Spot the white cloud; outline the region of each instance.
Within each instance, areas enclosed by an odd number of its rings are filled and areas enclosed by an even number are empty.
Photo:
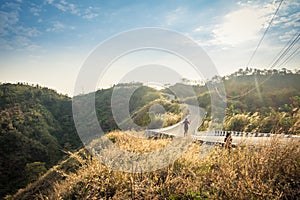
[[[34,44],[30,44],[32,45],[28,45],[26,48],[27,50],[32,51],[40,50],[41,48],[41,46]]]
[[[67,1],[63,0],[58,1],[50,0],[46,0],[46,4],[47,3],[54,6],[55,7],[60,10],[64,12],[68,12],[68,13],[76,15],[80,15],[80,9],[78,9],[76,5],[72,3],[68,3]]]
[[[66,12],[68,10],[66,6],[62,4],[57,3],[56,2],[55,7],[64,12]]]
[[[89,13],[85,15],[83,15],[84,20],[85,19],[91,19],[96,17],[99,15],[96,13]]]
[[[221,44],[230,45],[234,46],[245,42],[253,40],[257,40],[260,35],[259,34],[267,20],[266,14],[267,15],[270,13],[266,13],[264,9],[260,9],[248,8],[246,7],[232,12],[226,15],[222,24],[216,25],[216,28],[212,31],[214,35],[216,40]]]
[[[18,26],[17,25],[12,28],[11,28],[10,32],[16,35],[19,35],[27,37],[35,37],[40,35],[42,33],[39,31],[34,27],[30,27]]]
[[[53,23],[52,21],[52,26],[51,28],[47,28],[46,31],[49,32],[59,32],[63,31],[66,27],[65,25],[58,21],[54,21]]]
[[[2,38],[0,38],[0,49],[5,50],[13,50],[13,46],[11,44],[10,45],[8,41]]]
[[[36,7],[32,7],[28,10],[35,16],[40,16],[40,14],[42,10],[40,8]]]
[[[30,45],[31,45],[31,43],[30,39],[26,38],[28,37],[20,36],[16,36],[13,38],[13,42],[16,44],[13,46],[20,47],[26,47]]]
[[[68,26],[64,24],[59,21],[53,21],[52,23],[51,21],[52,27],[47,28],[46,31],[47,32],[61,32],[67,29],[69,30],[73,30],[77,28],[73,26]]]
[[[21,35],[30,37],[34,37],[39,35],[41,33],[34,27],[26,27],[18,25],[19,19],[19,14],[16,12],[8,12],[0,11],[0,36],[9,36],[10,34]]]
[[[19,21],[19,17],[17,12],[8,12],[0,11],[0,35],[7,35],[9,32],[13,27],[13,25],[14,25]]]
[[[95,11],[99,8],[88,7],[90,8],[88,8],[84,11],[84,15],[83,13],[82,16],[84,19],[91,19],[97,17],[99,15],[98,12]]]
[[[24,51],[34,51],[42,49],[40,48],[42,47],[38,45],[33,42],[32,41],[31,39],[25,36],[17,35],[15,36],[14,36],[10,39],[0,38],[0,49],[2,50],[15,51],[13,50]]]
[[[300,20],[299,22],[300,16],[300,12],[296,12],[292,14],[290,14],[290,13],[281,17],[279,17],[276,21],[275,19],[275,23],[283,28],[294,27],[300,27]]]
[[[166,15],[165,23],[169,26],[174,24],[178,22],[181,18],[181,16],[185,13],[185,9],[181,7],[179,7],[174,10],[170,12]]]
[[[194,28],[194,32],[204,32],[208,29],[206,28],[208,27],[201,26],[197,27],[195,30]]]
[[[0,43],[1,45],[1,49],[9,50],[24,49],[30,50],[31,49],[35,49],[32,47],[37,46],[32,42],[31,38],[37,36],[41,34],[42,33],[36,29],[38,28],[26,26],[20,24],[19,19],[20,18],[19,13],[21,10],[21,5],[22,1],[17,1],[13,2],[7,2],[0,7],[4,10],[0,10],[0,35],[1,39]],[[32,12],[36,10],[31,10]]]
[[[75,5],[70,3],[70,4],[65,1],[60,1],[62,2],[52,4],[58,9],[64,12],[70,12],[72,14],[77,14],[78,10],[77,10]]]
[[[46,0],[46,3],[51,4],[55,1],[53,0]]]
[[[292,8],[296,8],[300,6],[300,4],[299,0],[290,0],[286,1],[283,1],[282,8],[282,9],[286,10]]]
[[[65,1],[67,0],[60,0],[60,3],[65,5],[69,4]]]
[[[11,41],[10,40],[10,44],[13,48],[14,46],[14,49],[19,50],[32,51],[36,50],[40,48],[41,47],[37,45],[32,42],[30,38],[24,36],[20,36],[18,35],[14,37],[13,37]]]
[[[284,33],[283,35],[279,36],[279,38],[280,40],[285,42],[290,41],[290,39],[295,37],[295,33],[296,34],[299,32],[294,29],[293,29],[289,31]]]
[[[69,4],[69,9],[72,15],[73,14],[79,14],[80,10],[73,4]]]
[[[20,5],[19,3],[9,2],[5,2],[7,3],[2,4],[1,8],[7,8],[13,10],[13,11],[17,11],[21,10]]]
[[[84,19],[92,19],[99,16],[99,8],[90,6],[86,8],[79,8],[81,7],[75,4],[71,3],[70,3],[65,0],[59,0],[61,1],[55,0],[46,0],[46,3],[52,5],[61,11],[67,13],[81,17]]]

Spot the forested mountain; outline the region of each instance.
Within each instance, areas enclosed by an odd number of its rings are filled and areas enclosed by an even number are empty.
[[[16,188],[23,187],[27,184],[35,179],[48,168],[54,165],[63,158],[63,150],[75,150],[81,146],[81,142],[77,136],[72,116],[71,98],[58,94],[53,90],[47,88],[43,88],[39,86],[32,86],[24,84],[2,84],[0,87],[0,125],[1,129],[0,134],[0,196],[10,192],[15,192]]]

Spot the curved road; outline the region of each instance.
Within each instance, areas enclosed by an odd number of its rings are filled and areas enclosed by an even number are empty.
[[[163,136],[178,137],[184,137],[184,128],[183,121],[184,121],[186,117],[190,123],[189,125],[188,136],[191,136],[195,134],[193,130],[197,130],[197,129],[202,122],[202,120],[205,116],[205,110],[198,107],[185,104],[184,106],[187,106],[189,111],[189,115],[181,120],[180,122],[174,125],[167,127],[159,129],[149,129],[145,131],[147,137]]]

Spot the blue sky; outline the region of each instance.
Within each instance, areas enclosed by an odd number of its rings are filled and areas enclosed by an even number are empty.
[[[195,40],[209,55],[221,75],[226,75],[246,66],[248,61],[278,5],[279,1],[239,1],[225,0],[221,1],[199,0],[182,1],[176,0],[157,0],[145,1],[137,0],[133,1],[121,0],[112,1],[88,0],[12,0],[6,1],[0,0],[0,82],[26,82],[49,87],[55,89],[60,92],[72,95],[76,78],[82,64],[92,50],[101,42],[114,35],[126,30],[145,27],[160,27],[175,30]],[[285,0],[282,5],[270,29],[249,66],[257,68],[268,68],[273,59],[284,46],[300,30],[300,2],[296,0]],[[299,69],[300,57],[298,52],[287,64],[274,67],[279,68],[286,67],[290,69]],[[296,44],[295,49],[300,45]]]

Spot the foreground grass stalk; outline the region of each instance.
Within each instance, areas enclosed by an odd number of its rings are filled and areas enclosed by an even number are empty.
[[[232,149],[230,153],[221,147],[215,147],[207,157],[203,158],[198,155],[201,150],[201,146],[194,142],[185,153],[177,161],[162,169],[150,172],[144,172],[138,168],[132,169],[132,173],[128,173],[117,171],[113,171],[100,163],[97,158],[92,157],[85,151],[71,155],[69,160],[54,169],[62,174],[61,178],[56,178],[51,187],[38,191],[33,188],[40,184],[36,183],[20,191],[13,199],[33,199],[151,199],[298,199],[300,195],[300,155],[299,140],[291,140],[288,144],[282,145],[278,139],[275,139],[261,146],[245,146]],[[108,136],[114,140],[115,144],[124,149],[140,153],[151,151],[158,149],[170,142],[170,139],[152,140],[144,140],[142,141],[121,132],[111,132]],[[51,172],[49,172],[39,180],[41,184],[51,177]]]

